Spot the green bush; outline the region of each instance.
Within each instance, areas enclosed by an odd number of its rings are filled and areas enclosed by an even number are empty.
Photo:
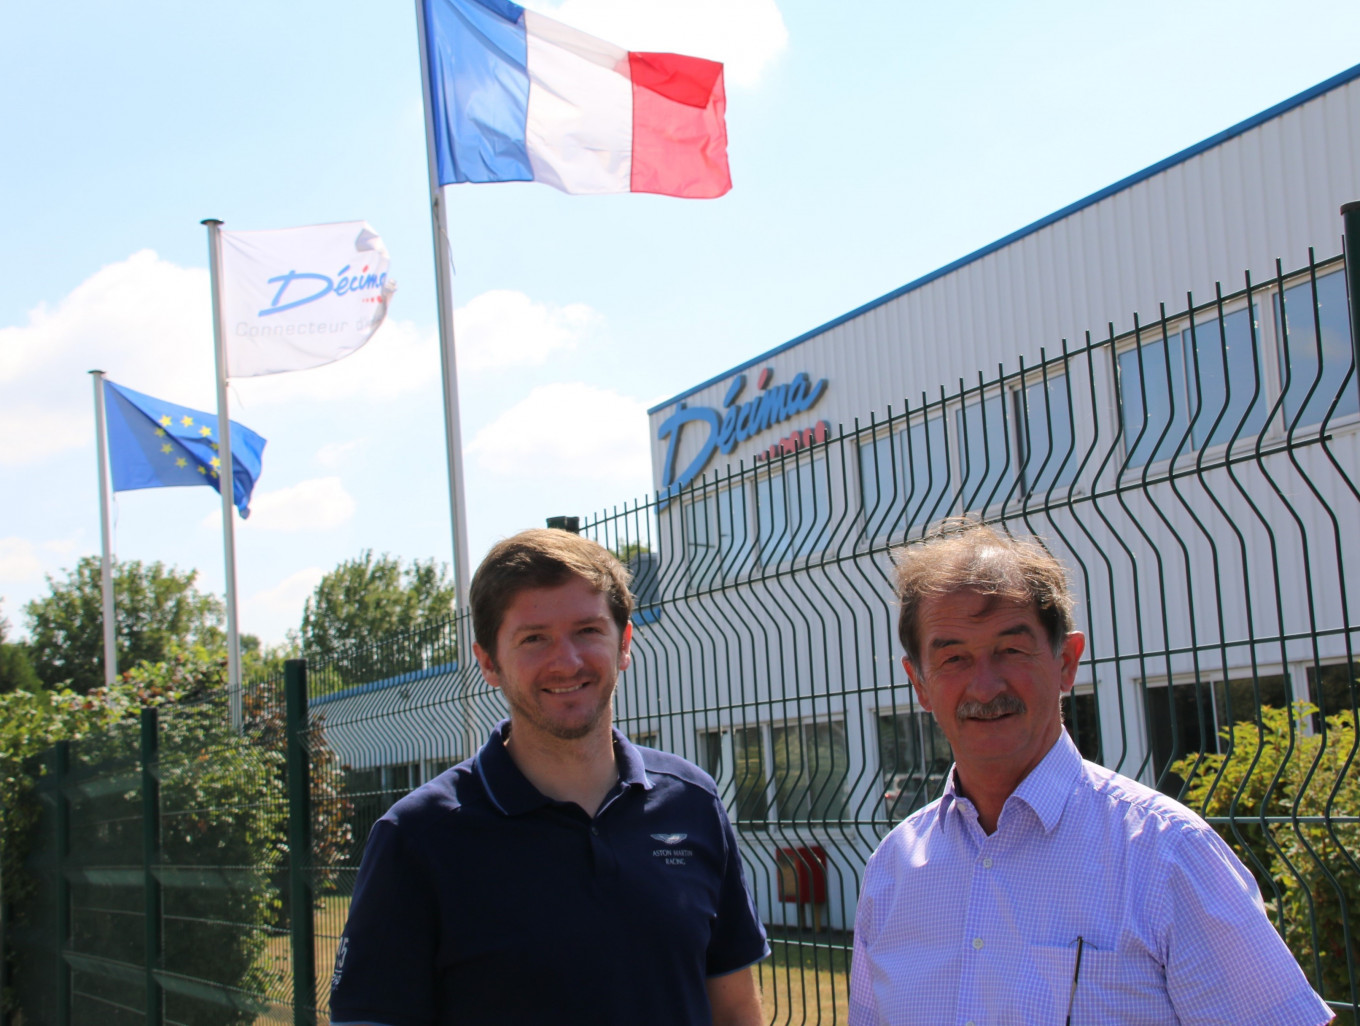
[[[1352,1002],[1352,977],[1360,968],[1360,824],[1310,820],[1360,816],[1360,773],[1355,722],[1350,712],[1327,717],[1316,734],[1303,731],[1319,709],[1299,701],[1292,711],[1263,706],[1260,723],[1243,721],[1221,731],[1227,754],[1191,755],[1172,764],[1171,770],[1190,782],[1185,801],[1208,817],[1233,817],[1233,823],[1215,827],[1258,876],[1273,920],[1314,985],[1329,999]],[[1285,822],[1263,822],[1262,817],[1286,817]]]
[[[71,741],[71,778],[92,781],[71,804],[72,861],[89,866],[137,867],[142,861],[141,794],[138,786],[100,787],[99,780],[133,780],[138,771],[140,709],[159,705],[163,934],[164,970],[201,987],[199,998],[167,990],[166,1018],[192,1026],[224,1026],[252,1023],[269,1002],[291,999],[285,941],[287,844],[286,729],[280,679],[246,689],[234,730],[222,662],[197,649],[175,652],[164,662],[138,666],[113,686],[88,692],[16,692],[0,696],[0,806],[6,818],[3,851],[6,895],[15,913],[16,932],[42,941],[21,946],[38,965],[55,940],[41,929],[51,918],[53,897],[39,877],[25,873],[25,859],[50,844],[50,831],[41,831],[37,757],[58,741]],[[83,911],[72,920],[74,949],[137,966],[143,964],[142,889],[79,883],[72,888],[75,909],[108,909],[112,915]],[[314,862],[330,864],[329,852],[347,850],[352,834],[337,761],[319,731],[311,732]],[[51,974],[26,967],[10,978],[26,981],[18,1000],[34,1023],[45,1021]],[[141,1002],[124,984],[86,976],[80,987],[127,1006]],[[121,1021],[103,1004],[100,1021]]]

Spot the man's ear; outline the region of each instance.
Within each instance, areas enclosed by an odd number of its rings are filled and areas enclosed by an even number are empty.
[[[488,684],[499,689],[500,685],[498,670],[495,660],[480,644],[473,642],[473,649],[474,655]]]
[[[1061,665],[1061,691],[1064,695],[1069,692],[1073,686],[1075,678],[1085,646],[1085,638],[1083,632],[1074,631],[1068,634],[1059,656]]]
[[[631,643],[633,626],[631,620],[625,624],[622,634],[620,647],[619,672],[626,670],[629,666],[631,661]]]
[[[927,689],[922,678],[907,656],[902,656],[902,664],[913,686],[917,703],[924,711],[933,712]]]

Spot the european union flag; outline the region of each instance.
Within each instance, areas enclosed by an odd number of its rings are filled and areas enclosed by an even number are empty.
[[[110,464],[114,491],[177,486],[208,485],[220,492],[218,469],[221,465],[218,442],[218,418],[214,415],[160,400],[105,380],[105,406]],[[266,440],[233,419],[230,432],[233,467],[233,501],[243,518],[249,516],[248,501],[261,469],[261,459]]]

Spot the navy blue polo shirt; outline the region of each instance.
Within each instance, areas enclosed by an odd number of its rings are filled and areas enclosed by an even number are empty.
[[[332,981],[331,1014],[333,1024],[368,1022],[390,1026],[463,1026],[565,1023],[696,1026],[712,1023],[705,980],[744,968],[769,954],[765,935],[745,885],[733,832],[711,777],[678,756],[635,746],[616,730],[613,739],[621,778],[593,819],[574,803],[553,801],[540,793],[517,769],[503,744],[508,722],[500,723],[479,753],[404,797],[373,826],[363,858]]]

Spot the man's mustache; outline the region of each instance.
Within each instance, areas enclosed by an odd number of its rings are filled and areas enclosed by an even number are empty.
[[[961,721],[969,719],[993,720],[1009,714],[1023,714],[1027,708],[1024,702],[1017,696],[1003,692],[986,703],[971,701],[962,702],[956,707],[955,714],[957,720]]]

